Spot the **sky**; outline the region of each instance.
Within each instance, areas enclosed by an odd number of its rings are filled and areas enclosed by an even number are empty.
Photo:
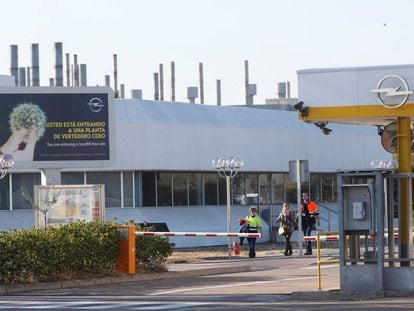
[[[112,54],[118,54],[118,82],[125,84],[127,98],[131,89],[142,89],[144,99],[154,99],[153,73],[158,71],[160,62],[164,67],[165,98],[170,100],[170,62],[175,61],[176,79],[176,101],[186,101],[186,87],[198,85],[198,63],[203,62],[205,104],[216,104],[216,80],[221,79],[222,105],[244,104],[244,61],[249,60],[250,83],[257,83],[257,94],[254,99],[255,104],[263,104],[266,98],[275,98],[277,82],[291,81],[293,96],[297,96],[297,82],[296,71],[301,69],[358,66],[409,64],[414,62],[414,44],[411,21],[414,10],[414,1],[406,0],[254,0],[19,0],[3,1],[0,22],[0,74],[10,74],[10,45],[17,44],[19,49],[19,67],[31,66],[31,43],[39,43],[41,85],[49,85],[49,77],[54,77],[54,42],[63,42],[63,53],[78,54],[78,63],[86,63],[88,67],[88,86],[104,85],[104,76],[113,73]]]

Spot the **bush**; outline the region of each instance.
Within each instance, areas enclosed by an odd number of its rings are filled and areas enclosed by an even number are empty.
[[[173,251],[173,244],[170,243],[168,238],[164,237],[156,236],[136,236],[136,267],[149,271],[157,272],[160,271],[165,271],[165,263]],[[128,223],[135,225],[137,231],[152,231],[155,229],[152,227],[147,227],[143,228],[133,222]]]
[[[63,278],[71,278],[80,274],[105,274],[114,272],[116,267],[116,260],[118,256],[118,241],[121,235],[112,223],[88,222],[76,222],[55,228],[51,227],[44,229],[36,229],[5,231],[0,232],[0,282],[15,283],[57,280]]]

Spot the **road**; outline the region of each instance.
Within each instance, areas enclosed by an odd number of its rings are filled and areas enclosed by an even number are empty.
[[[0,296],[0,309],[20,310],[25,309],[48,310],[60,310],[64,309],[85,310],[107,309],[114,310],[216,310],[346,310],[414,310],[414,298],[393,298],[370,300],[334,301],[295,301],[290,294],[294,291],[317,291],[316,267],[312,258],[292,258],[288,259],[280,258],[257,259],[249,262],[254,271],[204,276],[150,280],[135,282],[97,286],[28,292],[21,294]],[[339,280],[338,265],[331,265],[323,268],[323,275],[322,284],[324,289],[337,289]],[[217,262],[211,265],[221,265]]]

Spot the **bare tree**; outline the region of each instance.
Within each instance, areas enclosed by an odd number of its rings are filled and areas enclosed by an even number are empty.
[[[23,197],[32,208],[42,213],[44,218],[44,227],[46,230],[47,226],[47,214],[54,205],[55,204],[56,204],[61,193],[61,191],[57,189],[53,189],[53,193],[48,192],[52,189],[48,189],[45,194],[44,199],[39,199],[39,204],[36,204],[29,194],[26,189],[21,189],[21,192]]]

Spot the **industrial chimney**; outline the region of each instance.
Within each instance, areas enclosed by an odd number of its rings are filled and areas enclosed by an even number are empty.
[[[54,43],[55,55],[55,86],[63,86],[63,46],[62,42],[56,42]]]
[[[32,82],[32,86],[40,86],[40,77],[39,58],[39,44],[35,43],[34,42],[31,46],[32,55],[31,56]]]
[[[10,46],[11,50],[11,64],[10,71],[11,75],[15,78],[15,84],[17,87],[18,83],[18,46],[16,45],[12,45]]]

